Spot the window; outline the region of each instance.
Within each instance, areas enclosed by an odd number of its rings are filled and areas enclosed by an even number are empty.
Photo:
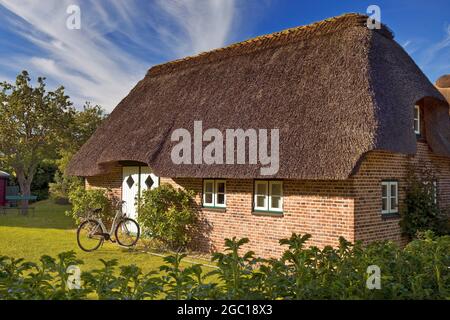
[[[256,181],[255,184],[255,203],[254,208],[257,210],[268,210],[268,182],[266,181]]]
[[[382,183],[382,214],[387,214],[398,213],[398,182],[394,181],[385,181],[383,182]]]
[[[434,204],[437,204],[438,198],[438,186],[437,181],[433,181],[433,186],[432,193]]]
[[[204,180],[203,189],[203,207],[211,207],[226,208],[226,180]]]
[[[431,194],[434,204],[437,204],[438,200],[438,182],[435,180],[433,180],[431,190],[430,189]],[[430,183],[427,181],[423,183],[426,186]]]
[[[420,110],[420,106],[416,105],[415,104],[414,111],[414,123],[413,125],[414,131],[416,135],[420,135],[421,133],[420,123],[421,117]]]
[[[281,181],[256,180],[254,187],[254,211],[283,212],[283,185]]]
[[[215,185],[216,199],[215,206],[220,207],[225,207],[226,205],[226,182],[223,180],[217,180],[215,181]]]

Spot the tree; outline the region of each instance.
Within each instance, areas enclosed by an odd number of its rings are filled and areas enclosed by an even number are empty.
[[[22,195],[29,196],[32,182],[39,164],[45,159],[57,159],[59,147],[70,138],[70,129],[74,111],[71,107],[71,103],[62,86],[53,91],[46,91],[45,78],[39,77],[35,88],[30,84],[31,80],[27,71],[23,71],[16,78],[15,84],[4,82],[0,83],[0,164],[13,169],[18,181]],[[29,201],[25,201],[23,205],[27,206]]]
[[[64,174],[67,166],[70,160],[73,156],[90,137],[105,118],[106,116],[103,107],[96,105],[93,106],[87,101],[82,111],[74,112],[70,126],[68,130],[70,134],[69,138],[59,152],[59,158],[56,162],[58,166],[58,170],[55,175],[54,182],[49,184],[51,198],[57,203],[67,203],[68,201],[70,189],[78,187],[82,183],[81,179],[75,177],[71,177]]]

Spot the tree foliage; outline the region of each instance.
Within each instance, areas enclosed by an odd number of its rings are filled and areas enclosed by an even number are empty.
[[[28,72],[24,71],[18,75],[14,84],[4,82],[0,83],[0,162],[3,166],[13,168],[23,195],[29,195],[32,181],[40,163],[45,159],[55,159],[62,142],[68,139],[68,132],[67,128],[72,116],[70,98],[64,93],[64,88],[60,87],[53,91],[46,91],[45,78],[38,78],[36,86],[32,86]]]
[[[74,153],[86,142],[106,116],[104,110],[99,106],[86,103],[81,111],[76,110],[72,105],[62,86],[53,91],[46,90],[45,78],[38,78],[35,87],[31,83],[31,79],[28,72],[24,71],[17,76],[15,83],[11,84],[6,82],[0,83],[0,166],[13,172],[23,195],[30,195],[31,189],[41,197],[47,197],[49,184],[55,195],[54,198],[67,198],[69,188],[73,185],[77,186],[81,183],[78,178],[69,177],[64,174],[67,165]],[[59,172],[53,183],[53,177],[56,172],[52,169],[51,175],[45,175],[41,168],[53,167],[57,164]],[[41,179],[32,184],[38,170],[44,175],[38,175]]]
[[[81,111],[77,111],[73,112],[71,121],[68,129],[70,133],[69,139],[59,151],[59,158],[56,162],[58,166],[58,170],[54,177],[54,181],[48,185],[51,198],[58,203],[67,203],[69,198],[69,193],[71,189],[75,189],[82,185],[82,181],[80,178],[66,175],[65,172],[68,164],[73,156],[91,136],[106,117],[106,115],[102,107],[95,105],[91,105],[88,101]]]

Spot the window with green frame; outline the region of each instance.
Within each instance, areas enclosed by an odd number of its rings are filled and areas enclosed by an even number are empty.
[[[220,208],[226,208],[226,180],[210,179],[205,179],[203,182],[203,202],[202,200],[203,207]]]
[[[382,185],[382,190],[381,194],[382,198],[382,211],[381,209],[382,214],[397,214],[398,212],[398,182],[396,181],[383,181],[381,185]]]
[[[282,213],[283,211],[283,181],[259,180],[255,180],[254,185],[254,211]]]

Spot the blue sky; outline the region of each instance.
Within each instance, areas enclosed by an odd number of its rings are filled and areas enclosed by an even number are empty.
[[[393,1],[337,0],[294,1],[290,0],[66,0],[0,0],[0,80],[12,81],[17,73],[24,69],[28,70],[33,77],[46,76],[50,89],[63,84],[77,107],[88,101],[100,104],[110,111],[145,74],[152,65],[219,47],[259,35],[313,22],[329,17],[349,12],[365,13],[369,5],[375,4],[381,8],[381,20],[394,30],[396,40],[407,50],[433,83],[442,74],[450,73],[450,0],[397,0]],[[81,12],[81,30],[66,29],[67,7],[72,4],[79,5]]]

